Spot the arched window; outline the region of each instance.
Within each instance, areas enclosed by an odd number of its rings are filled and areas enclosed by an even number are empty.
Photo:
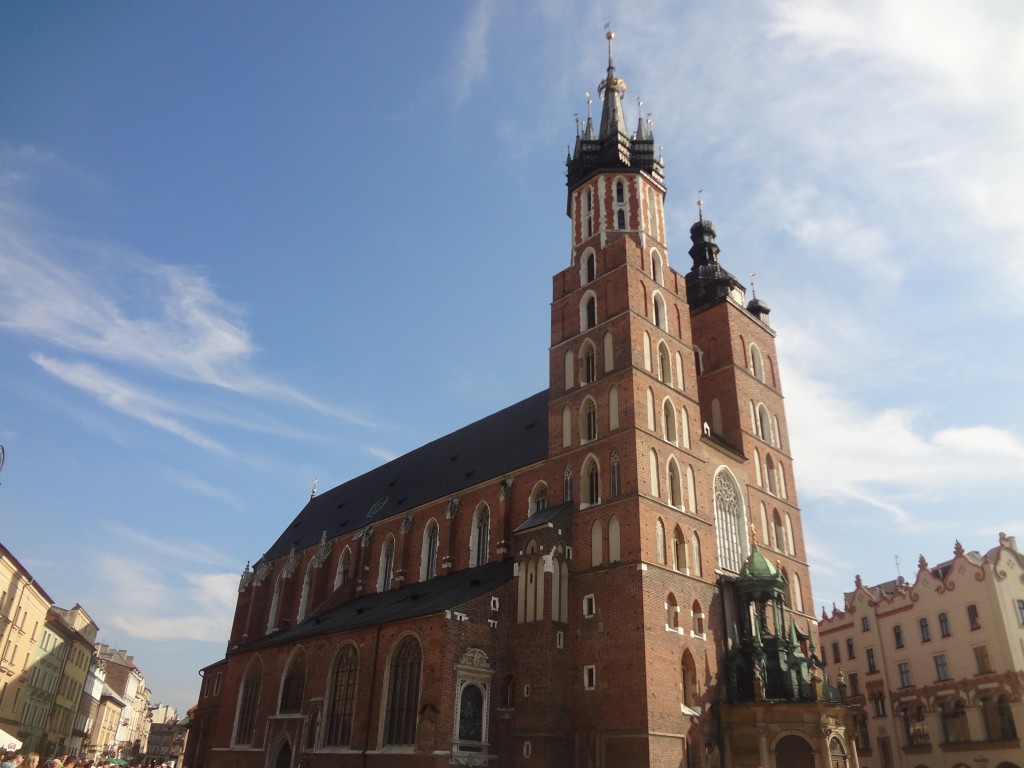
[[[657,284],[664,285],[663,262],[662,257],[659,251],[655,249],[652,249],[651,254],[652,277]]]
[[[656,529],[655,533],[656,539],[656,552],[657,562],[662,565],[666,565],[665,532],[665,528],[662,520],[659,517],[656,522]]]
[[[619,414],[618,391],[613,385],[608,392],[609,430],[614,430],[619,428]]]
[[[785,528],[783,524],[781,516],[778,510],[774,508],[772,517],[773,519],[775,545],[779,551],[788,552],[788,548]]]
[[[669,592],[666,601],[666,627],[673,629],[678,629],[679,625],[679,610],[676,598],[673,593]]]
[[[667,471],[667,479],[670,505],[678,509],[683,508],[683,501],[680,474],[679,469],[674,457],[669,459]]]
[[[698,706],[697,681],[697,676],[696,665],[690,651],[686,650],[683,654],[681,662],[681,677],[682,705],[692,712],[696,712]]]
[[[349,581],[351,568],[351,550],[346,546],[339,561],[335,582],[335,589]]]
[[[676,418],[675,410],[670,400],[666,399],[663,404],[663,412],[664,434],[666,441],[678,445],[678,440]]]
[[[663,342],[658,343],[658,379],[671,387],[673,383],[672,376],[671,357],[667,345]]]
[[[649,187],[647,190],[647,199],[648,231],[653,237],[658,238],[659,234],[659,222],[657,206],[657,198],[654,189]]]
[[[693,634],[697,636],[704,636],[705,632],[704,623],[704,615],[699,601],[694,600],[691,609],[693,624]]]
[[[764,382],[765,379],[762,356],[760,351],[756,344],[751,343],[749,348],[752,373],[759,381]]]
[[[687,448],[691,447],[689,428],[689,420],[688,411],[685,406],[681,407],[680,415],[682,443],[683,447]]]
[[[714,495],[716,527],[718,542],[719,563],[722,568],[739,574],[744,559],[745,551],[743,534],[746,529],[742,495],[734,476],[726,467],[721,467],[716,474],[714,482]]]
[[[593,399],[587,398],[584,402],[581,412],[581,421],[580,425],[581,441],[584,443],[597,439],[597,411],[596,404]]]
[[[416,638],[410,636],[402,640],[393,656],[389,669],[388,691],[383,744],[388,745],[411,745],[415,743],[420,681],[421,655],[420,646]]]
[[[650,491],[652,496],[656,498],[660,498],[660,484],[658,462],[658,456],[652,448],[649,455],[650,471]]]
[[[575,364],[572,351],[566,351],[564,359],[564,386],[567,391],[574,387],[574,374]]]
[[[645,371],[652,371],[652,358],[651,339],[647,331],[644,331],[642,336],[643,358]]]
[[[354,705],[358,675],[358,655],[355,646],[348,644],[340,649],[333,665],[328,692],[328,711],[324,744],[328,746],[348,746],[351,741]]]
[[[654,403],[654,395],[652,389],[648,389],[646,393],[647,407],[647,425],[649,430],[653,432],[656,428],[656,417]]]
[[[793,608],[799,612],[804,612],[804,604],[803,600],[802,583],[798,572],[794,572],[792,576],[792,584]]]
[[[940,715],[945,743],[957,743],[969,741],[966,713],[966,706],[962,698],[954,701],[948,699],[940,705]]]
[[[582,199],[583,215],[583,236],[588,237],[592,236],[594,232],[593,223],[593,201],[591,189],[587,189],[583,191]]]
[[[582,351],[583,369],[582,384],[586,384],[591,383],[596,380],[596,355],[594,346],[589,340],[584,343]]]
[[[692,574],[699,577],[702,576],[702,557],[700,539],[697,533],[695,531],[692,538],[693,557],[692,558]]]
[[[592,282],[596,277],[596,257],[593,249],[587,249],[583,256],[582,262],[581,279],[581,284],[586,284]]]
[[[420,580],[425,581],[433,578],[436,574],[437,553],[439,541],[439,528],[437,524],[434,520],[430,520],[425,527],[423,536],[421,554],[421,565]]]
[[[626,222],[625,211],[621,208],[616,211],[616,228],[620,230],[626,229]]]
[[[610,372],[614,370],[614,340],[610,331],[605,334],[603,339],[604,371],[606,372]]]
[[[568,447],[571,445],[572,435],[572,415],[571,410],[568,404],[563,406],[562,417],[562,447]]]
[[[675,354],[675,387],[681,391],[685,391],[685,382],[683,364],[683,359],[681,353],[677,351]]]
[[[615,186],[616,203],[621,204],[625,202],[625,198],[624,185],[623,181],[617,179]]]
[[[719,435],[723,434],[723,426],[721,404],[718,398],[713,398],[712,403],[712,420],[711,429],[714,434]]]
[[[775,445],[774,437],[771,424],[771,419],[768,410],[764,404],[758,404],[757,410],[759,425],[759,430],[761,438],[766,442]]]
[[[599,520],[595,520],[591,527],[591,561],[592,567],[603,565],[603,534],[601,522]]]
[[[276,580],[268,619],[267,634],[278,628],[279,614],[282,595],[286,578],[284,573],[280,573]]]
[[[779,495],[778,490],[777,477],[776,475],[774,462],[771,456],[767,454],[765,461],[765,474],[767,479],[768,489],[771,494],[775,496]]]
[[[660,293],[654,293],[653,300],[654,324],[662,330],[667,330],[667,314],[664,300]]]
[[[600,487],[599,468],[596,460],[593,456],[589,456],[586,460],[583,466],[583,474],[584,482],[582,490],[582,502],[588,506],[600,503]]]
[[[613,498],[621,495],[621,485],[620,460],[618,451],[613,451],[610,462],[611,468],[611,495]]]
[[[306,658],[304,652],[300,647],[290,661],[282,683],[278,712],[282,714],[295,714],[301,712],[306,674]]]
[[[785,520],[787,553],[791,555],[796,555],[795,542],[793,534],[792,522],[790,514],[786,511],[785,516]]]
[[[528,512],[528,517],[547,508],[547,485],[543,482],[538,482],[532,491]]]
[[[620,524],[617,516],[613,515],[609,520],[609,563],[615,563],[621,561],[621,551]]]
[[[673,568],[678,571],[683,572],[687,572],[686,543],[680,529],[677,525],[673,531],[672,554]]]
[[[471,567],[487,564],[489,557],[489,532],[490,516],[489,507],[485,504],[481,504],[474,513],[470,546],[470,559]]]
[[[597,323],[596,316],[596,295],[591,291],[584,296],[581,306],[581,331],[595,327]]]
[[[311,560],[307,566],[300,596],[299,606],[295,622],[299,623],[305,618],[308,608],[316,564],[316,560]]]
[[[390,590],[394,573],[394,555],[395,541],[393,536],[389,535],[385,541],[380,554],[377,588],[377,592],[381,592]]]
[[[567,466],[565,469],[563,476],[563,499],[566,503],[572,501],[573,497],[573,476],[571,468]]]
[[[771,546],[771,539],[768,521],[768,515],[766,505],[762,501],[759,506],[760,514],[760,533],[761,543],[766,546]]]
[[[262,665],[258,657],[252,661],[243,680],[238,699],[238,706],[234,739],[234,745],[248,745],[252,743],[256,720],[256,715],[260,693],[262,674]]]
[[[696,514],[697,509],[696,498],[696,489],[695,474],[692,466],[688,465],[686,473],[687,481],[687,493],[688,511],[691,513]]]

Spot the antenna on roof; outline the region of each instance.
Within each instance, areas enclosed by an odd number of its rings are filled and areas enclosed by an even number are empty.
[[[902,576],[900,572],[899,563],[899,557],[900,556],[896,555],[894,557],[897,573],[898,578],[902,580]]]

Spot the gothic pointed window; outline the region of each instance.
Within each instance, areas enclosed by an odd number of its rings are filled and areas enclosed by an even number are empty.
[[[545,483],[539,482],[535,487],[531,495],[528,511],[528,517],[541,511],[547,507],[547,487]]]
[[[685,572],[686,570],[686,555],[685,542],[678,526],[676,526],[673,532],[672,545],[672,565],[675,570]]]
[[[597,409],[594,401],[588,398],[584,403],[583,408],[580,428],[583,442],[589,442],[597,438]]]
[[[596,355],[594,345],[588,341],[584,345],[582,352],[583,362],[583,373],[582,384],[593,383],[596,379]]]
[[[651,250],[651,257],[652,277],[657,284],[664,285],[663,263],[661,254],[656,250]]]
[[[621,204],[625,202],[625,197],[624,184],[621,180],[616,182],[615,188],[616,200],[616,204]]]
[[[301,711],[306,673],[306,662],[305,653],[300,648],[295,654],[288,666],[282,685],[279,706],[279,714],[295,714]]]
[[[343,552],[339,562],[337,573],[335,580],[335,588],[336,588],[348,582],[351,568],[351,551],[347,546]]]
[[[596,279],[596,256],[593,250],[588,249],[584,254],[583,261],[582,284],[589,283]]]
[[[358,656],[355,646],[349,644],[342,647],[337,656],[331,673],[330,687],[327,693],[328,697],[327,721],[324,742],[325,746],[348,746],[351,741],[355,697],[358,674]]]
[[[585,497],[582,501],[589,506],[600,503],[600,493],[599,470],[596,460],[591,455],[584,465],[583,471],[583,475],[586,481],[585,490]]]
[[[470,546],[470,559],[471,567],[487,564],[489,557],[489,532],[490,516],[489,507],[485,504],[481,504],[474,513]]]
[[[458,741],[458,751],[482,752],[484,737],[484,696],[482,688],[478,685],[473,683],[466,683],[462,689],[459,704]]]
[[[611,456],[610,465],[611,463],[611,497],[618,497],[621,493],[620,460],[618,451],[614,451]]]
[[[244,678],[238,700],[238,711],[236,717],[236,725],[234,739],[234,745],[248,745],[252,743],[256,720],[256,714],[260,693],[262,674],[262,664],[257,657],[251,664]]]
[[[591,191],[588,189],[583,191],[583,237],[588,238],[593,235],[593,201]]]
[[[658,346],[658,379],[672,387],[672,376],[671,357],[667,345],[662,341]]]
[[[389,535],[385,541],[380,555],[377,588],[378,592],[390,590],[393,577],[394,561],[394,554],[395,542],[393,536]]]
[[[421,661],[422,656],[419,642],[413,637],[406,637],[399,644],[389,666],[386,711],[383,740],[384,745],[415,745],[416,725],[419,696]]]
[[[616,228],[620,230],[626,229],[626,221],[625,212],[622,208],[616,211]]]
[[[655,293],[653,299],[653,310],[654,324],[659,328],[663,330],[667,330],[667,314],[664,299],[659,293]]]
[[[675,410],[670,400],[665,400],[663,407],[664,435],[666,441],[678,445],[677,427]]]
[[[751,369],[753,374],[759,381],[764,382],[765,380],[763,362],[762,356],[760,351],[756,344],[751,343],[750,348]]]
[[[568,467],[565,468],[563,479],[563,501],[570,502],[573,498],[573,481],[572,470]]]
[[[656,552],[657,562],[662,565],[666,564],[665,533],[665,529],[664,524],[659,517],[656,522],[655,537],[656,535]]]
[[[682,508],[683,504],[681,483],[679,470],[674,458],[670,458],[667,471],[667,479],[670,505],[678,509]]]
[[[421,567],[420,580],[425,581],[433,578],[436,574],[437,553],[439,540],[439,529],[437,524],[434,520],[430,520],[425,528],[422,541],[421,560]]]
[[[714,482],[714,494],[716,529],[720,567],[738,574],[742,566],[744,555],[743,535],[746,530],[742,496],[735,479],[727,468],[721,467],[716,474]]]
[[[588,291],[582,300],[581,307],[580,324],[581,330],[586,330],[595,327],[597,323],[596,317],[597,313],[596,307],[597,303],[596,295],[592,291]]]

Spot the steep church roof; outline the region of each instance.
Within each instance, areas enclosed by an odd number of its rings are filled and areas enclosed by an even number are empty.
[[[425,445],[311,499],[262,558],[268,561],[317,544],[325,531],[328,540],[364,527],[377,521],[410,511],[425,503],[456,494],[462,489],[546,459],[548,449],[547,394],[546,390]]]

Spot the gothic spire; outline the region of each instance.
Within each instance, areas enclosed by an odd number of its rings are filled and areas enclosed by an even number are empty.
[[[621,100],[621,96],[626,93],[626,83],[617,77],[613,59],[612,41],[615,33],[609,30],[605,35],[608,42],[608,64],[606,77],[599,87],[598,91],[603,103],[599,137],[603,139],[613,136],[628,136],[626,129]]]

